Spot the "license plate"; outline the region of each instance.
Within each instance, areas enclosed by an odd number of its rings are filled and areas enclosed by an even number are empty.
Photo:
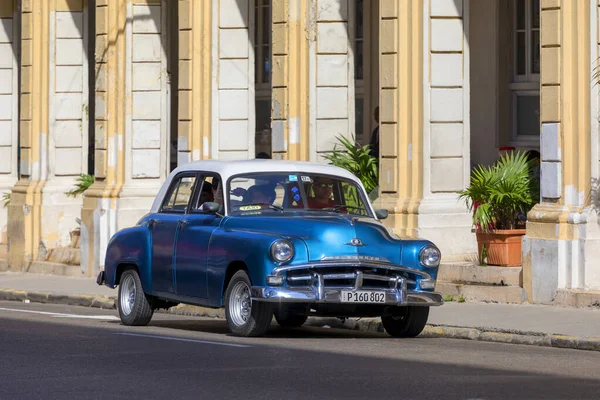
[[[386,295],[385,297],[385,292],[373,291],[341,291],[341,302],[346,303],[385,303]]]

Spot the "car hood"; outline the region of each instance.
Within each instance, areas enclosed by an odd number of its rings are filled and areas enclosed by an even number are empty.
[[[359,218],[347,215],[328,214],[312,215],[302,214],[304,215],[282,215],[232,217],[227,221],[224,227],[227,230],[236,230],[251,231],[270,234],[280,237],[295,237],[304,241],[307,245],[309,261],[315,261],[327,258],[357,258],[367,261],[382,261],[397,264],[401,264],[402,240],[393,238],[386,229],[379,221],[369,218]]]

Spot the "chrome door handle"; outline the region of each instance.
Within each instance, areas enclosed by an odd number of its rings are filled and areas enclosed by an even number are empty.
[[[159,225],[159,220],[154,219],[150,219],[148,222],[147,226],[151,229],[153,229],[158,223]]]
[[[185,227],[185,224],[186,226],[188,222],[185,220],[179,220],[178,223],[180,227],[181,228]]]

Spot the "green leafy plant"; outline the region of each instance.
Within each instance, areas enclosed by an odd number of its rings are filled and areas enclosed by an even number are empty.
[[[462,294],[458,297],[457,302],[459,303],[463,303],[467,300],[465,298]]]
[[[80,195],[86,191],[95,181],[95,176],[86,174],[82,174],[78,176],[74,189],[67,192],[65,194],[70,197],[76,197]]]
[[[5,193],[4,192],[3,197],[4,207],[8,207],[10,204],[11,197],[11,193],[9,192]]]
[[[346,169],[360,179],[368,193],[372,192],[378,185],[378,167],[376,158],[369,155],[370,145],[360,146],[354,144],[354,141],[342,136],[337,136],[338,143],[336,143],[333,150],[323,157],[330,162],[330,164]],[[337,148],[341,145],[341,149]]]
[[[443,298],[444,301],[447,302],[453,302],[454,300],[454,298],[450,295],[444,295]]]
[[[534,177],[534,172],[535,161],[528,159],[527,153],[519,152],[512,152],[504,154],[492,167],[479,165],[473,169],[469,187],[459,193],[461,199],[465,201],[469,209],[473,214],[473,224],[477,230],[486,231],[497,229],[515,229],[519,215],[524,215],[538,202],[539,194],[539,182]]]

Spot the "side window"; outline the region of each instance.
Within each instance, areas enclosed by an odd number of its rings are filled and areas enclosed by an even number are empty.
[[[221,179],[217,176],[205,176],[199,181],[200,189],[198,194],[195,199],[192,207],[192,211],[202,211],[202,205],[207,202],[215,202],[223,206],[223,189]]]
[[[367,211],[363,202],[358,188],[353,184],[345,182],[341,182],[341,186],[344,198],[344,204],[349,206],[348,211],[349,213],[361,215],[368,215]]]
[[[184,213],[188,205],[189,201],[194,189],[194,185],[196,181],[196,176],[183,176],[175,181],[172,185],[167,199],[164,203],[161,212],[165,212]]]

